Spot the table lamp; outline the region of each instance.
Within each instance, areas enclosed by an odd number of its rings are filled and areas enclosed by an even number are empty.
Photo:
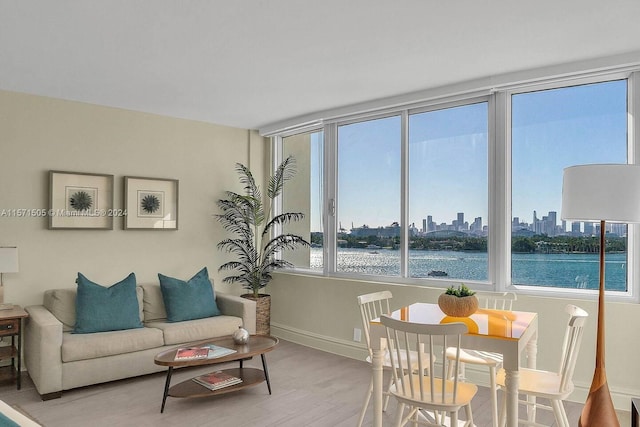
[[[18,252],[17,247],[0,247],[0,310],[10,309],[13,308],[13,304],[4,304],[4,289],[2,277],[3,273],[13,273],[18,272]]]
[[[565,220],[585,222],[600,221],[599,280],[595,372],[586,402],[581,414],[579,422],[579,427],[596,427],[619,426],[618,421],[608,387],[605,369],[605,327],[604,323],[605,295],[605,222],[628,223],[640,223],[640,165],[618,164],[591,164],[565,168],[563,174],[562,207],[561,218]]]

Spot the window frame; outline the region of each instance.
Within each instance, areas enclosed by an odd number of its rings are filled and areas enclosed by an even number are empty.
[[[332,117],[271,134],[273,145],[272,157],[274,166],[279,159],[278,149],[283,137],[297,134],[322,130],[324,135],[324,176],[323,225],[325,234],[323,247],[324,265],[322,271],[300,268],[287,270],[294,273],[403,285],[404,284],[443,288],[459,282],[459,279],[449,279],[413,278],[407,277],[408,267],[408,121],[409,115],[481,102],[488,102],[488,221],[489,232],[487,245],[488,281],[464,281],[477,290],[514,290],[521,294],[576,299],[597,299],[597,290],[555,288],[547,286],[512,285],[511,280],[511,191],[512,187],[511,176],[511,98],[516,94],[624,79],[627,80],[628,148],[628,162],[632,164],[640,163],[640,130],[640,116],[638,112],[640,99],[640,67],[620,67],[619,69],[568,74],[555,77],[544,77],[531,81],[509,83],[488,89],[473,88],[465,93],[442,94],[427,101],[413,102],[350,114],[337,114]],[[401,275],[384,277],[336,271],[337,195],[337,134],[339,126],[397,115],[401,117],[401,251]],[[627,255],[627,279],[629,285],[626,292],[607,291],[608,301],[631,302],[640,302],[640,259],[633,254],[640,254],[640,225],[629,224]]]

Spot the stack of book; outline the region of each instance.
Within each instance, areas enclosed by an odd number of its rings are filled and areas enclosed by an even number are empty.
[[[242,379],[231,375],[221,371],[217,371],[206,374],[193,378],[193,381],[211,390],[217,390],[226,387],[241,383]]]

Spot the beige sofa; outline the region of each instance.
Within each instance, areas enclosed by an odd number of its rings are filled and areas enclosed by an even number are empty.
[[[231,295],[215,292],[216,302],[222,314],[214,317],[170,323],[166,321],[166,312],[159,284],[139,284],[136,289],[143,328],[84,334],[71,334],[75,321],[75,309],[76,289],[55,289],[45,291],[43,304],[25,307],[30,317],[26,319],[24,334],[24,360],[28,372],[43,400],[60,397],[63,391],[79,387],[162,371],[165,367],[154,364],[154,356],[161,351],[194,341],[231,335],[240,325],[253,334],[256,329],[256,306],[254,301]]]

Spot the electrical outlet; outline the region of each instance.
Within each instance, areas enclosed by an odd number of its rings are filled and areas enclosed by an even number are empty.
[[[356,342],[361,342],[361,333],[362,333],[361,329],[357,328],[354,328],[353,335],[353,340]]]

